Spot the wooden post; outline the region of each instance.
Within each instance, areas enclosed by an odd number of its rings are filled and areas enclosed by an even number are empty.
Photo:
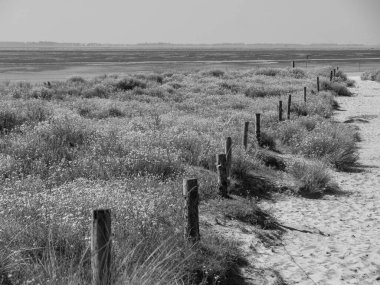
[[[282,121],[283,119],[283,113],[282,102],[280,99],[279,104],[279,121]]]
[[[214,171],[218,170],[216,168],[216,160],[215,155],[211,155],[210,157],[209,164],[209,170]]]
[[[287,115],[287,119],[290,119],[291,105],[291,95],[289,95],[288,98],[288,104]]]
[[[248,132],[249,122],[245,122],[244,126],[243,137],[243,145],[245,150],[247,150],[248,142]]]
[[[218,154],[217,156],[216,154],[217,160],[218,182],[219,194],[220,195],[224,198],[228,198],[228,183],[226,171],[226,154]]]
[[[308,88],[304,87],[304,101],[306,104],[307,98],[306,99],[307,96],[307,89]]]
[[[321,91],[320,90],[319,77],[317,77],[317,92]]]
[[[108,209],[99,209],[93,211],[92,235],[91,250],[91,262],[93,275],[92,285],[111,285],[111,211]]]
[[[183,192],[185,203],[184,209],[185,223],[185,229],[184,234],[186,239],[194,243],[200,240],[199,225],[199,211],[198,207],[199,203],[198,184],[197,179],[183,179]]]
[[[292,61],[292,67],[295,68],[295,61]]]
[[[255,127],[256,138],[259,146],[260,146],[261,138],[261,126],[260,113],[257,113],[256,116],[256,129]]]
[[[330,76],[330,81],[332,81],[333,77],[333,71],[331,69]]]
[[[232,154],[232,141],[231,137],[227,137],[226,142],[225,150],[226,156],[226,171],[227,177],[230,177],[231,173]]]
[[[336,69],[333,69],[333,76],[335,79],[336,75]]]
[[[337,71],[339,71],[339,66],[336,67]]]

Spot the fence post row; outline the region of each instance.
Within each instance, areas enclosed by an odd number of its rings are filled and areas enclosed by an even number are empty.
[[[247,150],[248,142],[248,134],[249,122],[245,122],[244,126],[243,137],[243,145],[245,150]]]
[[[226,142],[225,150],[226,156],[226,172],[227,178],[230,178],[231,174],[232,155],[232,141],[231,137],[227,137]]]
[[[93,211],[93,215],[91,247],[91,262],[93,275],[92,285],[111,285],[111,211],[108,209],[99,209]]]
[[[199,202],[198,185],[197,179],[183,179],[183,188],[184,202],[185,206],[184,207],[185,225],[184,234],[186,239],[194,243],[200,240],[199,227],[199,211],[198,206]]]
[[[256,113],[256,129],[255,127],[256,138],[259,146],[260,146],[261,138],[261,122],[260,113]]]
[[[306,99],[307,96],[307,89],[308,88],[304,87],[304,101],[306,104],[307,98]]]
[[[279,104],[279,121],[282,121],[283,119],[283,113],[282,102],[280,99]]]
[[[289,95],[288,98],[288,102],[287,115],[287,119],[290,119],[291,107],[291,95]]]
[[[218,181],[219,195],[220,195],[224,198],[228,198],[228,182],[226,170],[226,154],[218,154],[216,155],[217,159],[217,165]]]

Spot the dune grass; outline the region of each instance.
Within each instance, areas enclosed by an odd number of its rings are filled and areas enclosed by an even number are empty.
[[[372,71],[368,71],[361,74],[361,79],[364,80],[368,80],[380,82],[380,70],[376,70]]]
[[[320,165],[340,169],[348,168],[356,162],[357,156],[353,130],[330,121],[333,111],[334,95],[347,95],[325,91],[316,94],[316,76],[328,76],[327,69],[306,71],[298,69],[263,69],[248,71],[209,70],[196,72],[149,74],[132,74],[125,78],[114,75],[103,76],[88,80],[75,76],[64,82],[53,82],[33,85],[29,83],[8,84],[1,87],[0,130],[0,166],[2,222],[0,228],[0,238],[2,242],[0,273],[16,283],[67,284],[89,284],[91,279],[89,257],[89,227],[91,223],[91,211],[96,208],[108,208],[112,209],[115,284],[154,284],[199,283],[217,279],[226,285],[232,269],[244,264],[236,245],[202,229],[202,243],[190,248],[183,240],[182,179],[186,177],[198,177],[202,203],[217,200],[217,182],[213,157],[224,150],[225,137],[231,136],[233,141],[233,178],[240,186],[234,190],[242,196],[251,198],[275,187],[266,181],[257,179],[256,174],[287,171],[303,183],[302,189],[295,189],[296,193],[323,193],[332,178],[323,175]],[[272,164],[273,158],[261,154],[252,127],[256,113],[261,113],[263,136],[261,147],[290,154],[295,154],[316,161],[316,166],[304,167],[288,167],[287,162]],[[233,218],[250,219],[256,214],[247,205],[238,210],[237,202],[220,203]],[[291,120],[278,122],[278,100],[285,102],[290,93],[293,99]],[[240,147],[243,124],[246,120],[251,122],[247,152]],[[338,89],[344,87],[345,75],[339,75],[342,83],[334,82]],[[309,90],[306,105],[303,101],[303,86]]]

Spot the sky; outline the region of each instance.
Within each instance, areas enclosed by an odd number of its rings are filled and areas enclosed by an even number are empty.
[[[320,43],[359,44],[380,44],[380,0],[106,0],[0,0],[0,41],[52,41],[59,42],[132,44],[139,43],[155,43],[159,42],[184,44],[243,43],[297,43],[301,44]]]

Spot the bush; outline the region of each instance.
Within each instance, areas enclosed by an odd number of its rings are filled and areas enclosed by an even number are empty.
[[[261,68],[256,71],[255,72],[256,75],[272,76],[276,76],[282,73],[282,69],[276,68]]]
[[[209,75],[215,77],[223,77],[225,73],[225,72],[221,70],[215,69],[216,70],[211,70],[205,73],[207,75]]]
[[[283,70],[281,74],[284,76],[286,76],[298,79],[306,78],[306,73],[303,69],[299,68],[288,68],[288,69],[284,71]]]
[[[367,80],[376,81],[380,82],[380,70],[376,71],[372,71],[370,72],[368,71],[361,74],[361,79],[363,80]]]
[[[106,98],[108,97],[106,88],[102,85],[96,85],[88,89],[83,91],[82,93],[82,97],[87,98],[96,98],[94,97],[102,98]]]
[[[352,96],[353,94],[344,86],[340,84],[335,82],[323,81],[321,83],[321,90],[327,90],[334,91],[337,95],[342,96]]]
[[[31,101],[21,102],[23,101],[10,102],[7,104],[3,104],[0,108],[0,132],[8,132],[19,126],[20,126],[26,123],[28,124],[32,124],[40,122],[46,120],[50,114],[50,112],[45,105],[45,104],[38,100],[29,100]]]
[[[121,80],[119,80],[116,84],[116,88],[120,89],[124,91],[132,90],[138,87],[138,88],[145,89],[147,85],[145,82],[137,79],[131,78],[125,78]]]
[[[67,81],[67,82],[80,83],[86,83],[86,81],[83,77],[79,76],[74,76],[70,77]]]

